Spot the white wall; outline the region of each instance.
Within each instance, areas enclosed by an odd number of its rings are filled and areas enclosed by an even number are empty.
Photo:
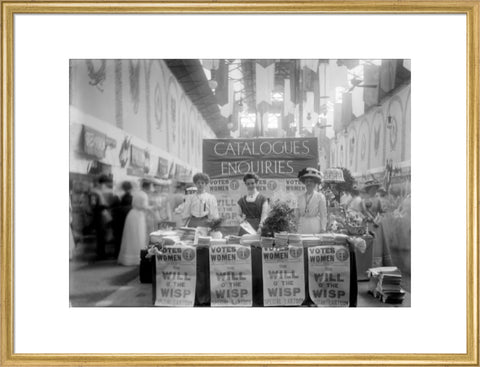
[[[116,141],[116,148],[107,148],[105,157],[102,162],[112,165],[115,180],[127,176],[126,168],[120,168],[119,149],[126,136],[132,137],[132,144],[142,149],[148,149],[150,153],[150,174],[155,174],[159,157],[169,160],[170,164],[175,162],[194,172],[202,170],[202,142],[204,138],[216,138],[215,134],[185,93],[164,62],[159,60],[70,60],[70,172],[85,173],[90,160],[82,154],[81,137],[83,125],[91,127],[108,136]]]
[[[394,166],[410,166],[411,152],[410,153],[411,128],[410,85],[398,89],[395,94],[383,101],[380,106],[370,109],[367,113],[352,121],[349,125],[346,132],[338,132],[332,141],[330,159],[332,167],[339,166],[347,168],[351,171],[353,175],[358,176],[380,171],[385,167],[387,160],[391,160]],[[391,116],[392,124],[387,129],[388,116]]]

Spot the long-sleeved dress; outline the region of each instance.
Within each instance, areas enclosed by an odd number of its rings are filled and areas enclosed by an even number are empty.
[[[133,195],[132,204],[132,208],[129,212],[126,218],[125,223],[118,260],[119,264],[128,266],[131,265],[138,265],[140,262],[140,251],[147,246],[148,242],[147,218],[148,202],[148,197],[146,193],[140,190]]]
[[[298,199],[298,204],[297,208],[298,212],[298,233],[303,234],[314,234],[323,232],[326,230],[327,220],[327,214],[326,199],[322,193],[314,191],[311,197],[306,194],[302,194]]]

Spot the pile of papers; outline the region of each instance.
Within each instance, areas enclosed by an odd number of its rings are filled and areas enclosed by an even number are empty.
[[[389,267],[381,267],[371,268],[367,270],[367,273],[370,281],[369,286],[369,291],[374,297],[378,298],[385,303],[402,303],[405,297],[405,292],[401,286],[402,276],[400,270],[394,266]]]

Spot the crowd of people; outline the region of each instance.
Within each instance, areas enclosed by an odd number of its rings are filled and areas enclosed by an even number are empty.
[[[157,230],[162,223],[172,227],[208,227],[212,220],[220,219],[216,197],[208,192],[209,176],[204,173],[198,173],[193,176],[193,185],[178,182],[173,193],[170,180],[143,179],[138,186],[129,181],[124,181],[114,188],[111,177],[103,174],[98,178],[96,187],[90,192],[89,201],[93,226],[96,238],[96,256],[98,260],[106,259],[108,255],[117,259],[120,265],[138,265],[140,260],[139,251],[148,245],[149,233]],[[331,229],[332,217],[339,212],[353,212],[374,228],[386,213],[401,217],[410,215],[410,195],[395,188],[387,190],[375,181],[366,182],[362,187],[354,184],[347,188],[325,183],[321,172],[315,168],[304,168],[298,174],[298,179],[305,187],[305,192],[298,196],[295,216],[298,234],[311,234],[324,232]],[[237,205],[239,235],[256,233],[261,234],[263,224],[269,213],[271,203],[268,197],[258,191],[259,176],[249,173],[242,177],[247,193],[238,200]],[[113,254],[106,252],[107,244],[113,244]],[[70,258],[73,251],[73,236],[70,236]]]

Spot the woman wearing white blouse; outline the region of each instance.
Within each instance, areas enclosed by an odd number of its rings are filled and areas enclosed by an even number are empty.
[[[317,191],[317,187],[321,182],[321,174],[316,168],[305,168],[298,174],[299,180],[306,186],[306,192],[298,198],[298,204],[296,213],[298,222],[298,233],[303,234],[314,234],[323,232],[326,230],[327,218],[326,200],[323,194]]]
[[[216,197],[205,191],[209,181],[209,176],[203,173],[198,173],[193,176],[193,181],[197,188],[197,192],[195,194],[187,196],[183,210],[182,217],[185,221],[185,225],[192,228],[208,226],[207,222],[210,220],[219,218],[217,202]]]

